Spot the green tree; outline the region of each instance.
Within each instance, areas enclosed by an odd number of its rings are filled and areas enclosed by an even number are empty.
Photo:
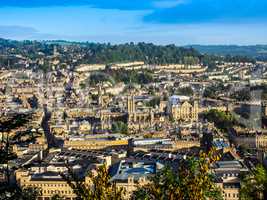
[[[256,168],[252,173],[245,177],[241,183],[240,199],[243,200],[262,200],[267,199],[267,170],[262,166],[260,165],[256,167]]]
[[[39,195],[41,194],[39,189],[30,187],[27,187],[22,189],[20,198],[23,200],[36,200]]]
[[[110,178],[106,165],[101,165],[97,170],[97,175],[95,175],[91,173],[89,175],[89,181],[85,182],[84,180],[79,180],[69,169],[69,176],[62,175],[67,181],[68,183],[72,188],[77,196],[77,199],[82,200],[122,200],[124,192],[123,189],[119,189],[116,187],[116,183],[110,182]]]
[[[22,114],[16,114],[16,115],[6,118],[0,118],[0,131],[2,134],[2,138],[0,150],[0,164],[6,164],[5,174],[7,178],[7,183],[4,187],[9,187],[10,181],[10,176],[9,161],[16,158],[16,156],[11,150],[12,146],[13,138],[11,138],[9,133],[16,129],[17,128],[22,126],[27,123],[28,123],[31,118],[31,116],[30,115]],[[15,135],[14,138],[16,137]]]
[[[109,82],[113,84],[114,84],[113,78],[110,76],[108,75],[110,74],[102,73],[98,73],[94,72],[96,73],[92,73],[88,79],[85,81],[90,85],[91,85],[95,86],[100,83],[105,82]]]
[[[160,102],[160,97],[155,97],[151,99],[147,104],[147,106],[154,107],[159,106]]]
[[[187,56],[185,57],[184,58],[184,64],[187,65],[197,65],[199,63],[199,59],[196,57],[191,56]]]
[[[132,196],[132,200],[183,200],[181,199],[190,200],[207,200],[205,199],[222,200],[222,195],[220,189],[215,185],[212,174],[210,172],[211,164],[218,160],[218,156],[214,152],[213,150],[208,153],[201,153],[199,159],[191,158],[181,164],[177,172],[174,171],[169,168],[166,168],[158,173],[155,177],[152,178],[150,183],[146,185],[139,188]]]
[[[30,187],[20,188],[16,186],[11,186],[7,188],[5,187],[0,187],[0,200],[36,200],[37,198],[40,194],[40,190],[36,188]]]
[[[219,129],[225,132],[229,130],[231,128],[237,123],[233,115],[227,112],[220,111],[215,109],[211,109],[203,114],[204,119],[206,119],[210,122],[214,122],[215,126]]]
[[[112,132],[115,133],[127,134],[128,133],[128,129],[127,124],[121,121],[117,121],[119,122],[114,122],[112,125]]]
[[[193,89],[190,87],[185,87],[183,88],[179,88],[176,92],[177,95],[183,95],[192,96],[194,93]]]

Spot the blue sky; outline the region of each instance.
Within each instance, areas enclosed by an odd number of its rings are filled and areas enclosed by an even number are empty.
[[[80,41],[105,42],[117,43],[134,42],[151,42],[159,44],[168,44],[173,43],[178,45],[195,44],[267,44],[267,0],[0,0],[0,37],[23,40],[28,39],[44,40],[49,39],[60,39]]]

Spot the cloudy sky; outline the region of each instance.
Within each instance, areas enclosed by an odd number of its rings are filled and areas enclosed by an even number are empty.
[[[19,40],[30,39],[40,40],[61,39],[76,41],[107,42],[115,43],[134,42],[151,42],[159,44],[168,44],[173,43],[178,45],[195,44],[267,44],[267,0],[0,0],[0,37]]]

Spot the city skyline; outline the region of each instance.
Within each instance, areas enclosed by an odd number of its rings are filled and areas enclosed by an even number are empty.
[[[0,0],[0,199],[11,200],[97,200],[155,200],[159,199],[182,200],[216,199],[229,200],[267,200],[267,21],[267,0]]]
[[[228,0],[224,1],[216,0],[151,0],[143,2],[139,0],[131,1],[126,1],[114,0],[110,1],[82,0],[74,1],[70,0],[44,1],[7,1],[5,0],[0,2],[0,37],[11,39],[23,40],[27,39],[32,40],[54,40],[58,39],[76,41],[105,42],[117,43],[136,42],[152,42],[158,44],[168,44],[173,43],[178,45],[199,44],[237,44],[241,45],[262,44],[266,44],[267,20],[267,15],[264,9],[267,5],[267,2],[261,0],[257,1],[247,0],[243,1],[239,0],[233,1]]]

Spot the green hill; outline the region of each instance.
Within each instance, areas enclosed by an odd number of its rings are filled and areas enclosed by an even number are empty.
[[[267,61],[267,45],[253,45],[247,46],[229,45],[191,45],[186,47],[191,47],[195,49],[204,54],[209,54],[221,56],[231,55],[232,56],[245,56],[252,57],[258,60]]]

